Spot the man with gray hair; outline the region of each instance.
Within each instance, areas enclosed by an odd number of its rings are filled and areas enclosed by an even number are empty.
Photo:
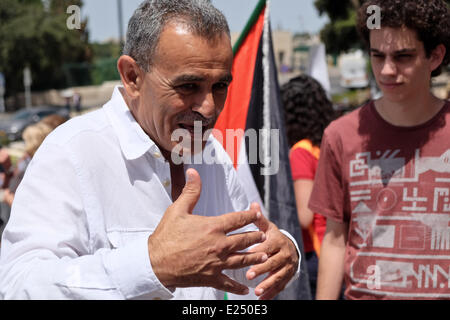
[[[223,299],[224,291],[236,294],[247,294],[251,286],[260,299],[271,299],[299,275],[299,255],[295,241],[263,216],[258,204],[249,204],[234,171],[233,165],[220,144],[209,133],[224,105],[231,79],[232,54],[228,25],[223,15],[206,0],[146,0],[135,12],[129,23],[124,54],[118,59],[118,68],[123,85],[115,88],[112,98],[101,109],[73,119],[58,128],[49,136],[35,155],[17,192],[10,219],[3,236],[0,260],[0,296],[6,299]],[[200,150],[208,148],[217,160],[212,164],[178,164],[173,159],[195,151],[200,143]],[[193,142],[176,151],[179,140],[172,137],[177,129]]]

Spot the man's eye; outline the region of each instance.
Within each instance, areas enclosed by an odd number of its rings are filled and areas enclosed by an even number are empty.
[[[412,57],[412,55],[408,54],[400,54],[402,55],[397,55],[395,58],[398,60],[404,60],[408,59]]]
[[[384,56],[380,54],[372,54],[372,57],[375,58],[379,59],[384,58]]]
[[[192,92],[196,90],[198,86],[196,84],[188,83],[187,84],[183,84],[176,87],[177,91],[181,91],[183,93],[187,93]]]
[[[222,92],[227,90],[229,85],[228,83],[222,82],[224,83],[220,83],[214,84],[213,89],[216,91]]]

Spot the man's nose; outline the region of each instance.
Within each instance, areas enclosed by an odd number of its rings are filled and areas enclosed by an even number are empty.
[[[393,60],[389,58],[386,58],[382,67],[381,74],[387,76],[391,76],[396,74],[397,72],[397,68]]]
[[[204,93],[199,93],[199,95],[195,105],[192,110],[195,111],[201,114],[204,118],[208,119],[212,118],[216,116],[216,110],[214,98],[212,92],[202,92]]]

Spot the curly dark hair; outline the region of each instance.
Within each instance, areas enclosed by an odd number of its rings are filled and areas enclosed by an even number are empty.
[[[292,79],[281,87],[281,99],[284,106],[284,111],[288,140],[291,147],[299,141],[303,139],[308,139],[316,146],[320,146],[324,130],[335,117],[335,114],[332,103],[328,98],[323,88],[320,83],[311,77],[306,75],[302,75]]]
[[[370,31],[366,24],[371,14],[367,13],[367,8],[372,5],[378,6],[381,10],[381,27],[399,28],[404,26],[412,30],[416,30],[419,41],[423,42],[427,57],[429,58],[432,52],[438,45],[443,44],[446,48],[446,54],[442,64],[432,72],[432,76],[438,76],[441,72],[443,66],[450,64],[450,10],[447,4],[442,0],[367,0],[361,7],[358,12],[357,27],[358,31],[368,46],[370,46]]]

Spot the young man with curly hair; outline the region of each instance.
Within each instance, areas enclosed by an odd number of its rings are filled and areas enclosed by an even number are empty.
[[[438,75],[450,61],[450,10],[443,0],[369,0],[358,11],[358,28],[369,46],[372,69],[383,95],[380,99],[373,101],[331,123],[325,131],[321,146],[321,154],[309,208],[327,217],[327,227],[321,250],[317,294],[317,299],[337,299],[344,278],[346,287],[345,295],[347,299],[450,299],[450,112],[450,103],[437,98],[430,91],[432,77]],[[381,15],[381,25],[370,28],[368,21],[378,8]]]

